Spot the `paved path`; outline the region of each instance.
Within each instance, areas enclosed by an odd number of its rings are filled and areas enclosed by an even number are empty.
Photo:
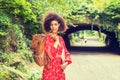
[[[82,47],[86,46],[89,46],[94,47],[95,46],[100,47],[105,46],[105,44],[101,42],[100,42],[98,38],[87,38],[82,40],[79,42],[75,42],[77,43],[72,44],[72,46],[84,46]]]
[[[87,53],[83,52],[85,53],[79,52],[70,52],[72,53],[71,55],[73,63],[67,67],[65,71],[67,80],[120,80],[120,55],[116,55],[108,53],[92,53],[88,52],[90,53],[85,52]]]

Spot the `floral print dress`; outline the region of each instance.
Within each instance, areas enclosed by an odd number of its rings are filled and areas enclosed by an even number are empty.
[[[65,46],[65,44],[63,39],[60,35],[59,38],[60,45],[58,45],[56,49],[54,46],[55,40],[49,35],[47,35],[45,43],[45,52],[49,57],[50,59],[49,64],[44,66],[42,77],[42,80],[66,80],[65,77],[65,75],[61,67],[62,61],[61,57],[62,51],[64,48],[65,57],[64,62],[68,62],[69,65],[71,62],[72,62],[70,56],[70,54],[67,50]]]

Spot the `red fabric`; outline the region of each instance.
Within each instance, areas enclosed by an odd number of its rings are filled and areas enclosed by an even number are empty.
[[[48,65],[49,66],[44,66],[42,77],[42,80],[66,80],[65,77],[65,75],[62,69],[61,70],[62,59],[61,61],[61,56],[63,48],[64,48],[65,52],[65,62],[69,62],[67,63],[70,64],[72,62],[70,56],[70,54],[67,50],[65,46],[65,44],[63,38],[59,36],[60,46],[59,44],[57,48],[54,47],[54,44],[55,40],[49,35],[47,35],[45,43],[45,53],[50,57],[50,61]]]

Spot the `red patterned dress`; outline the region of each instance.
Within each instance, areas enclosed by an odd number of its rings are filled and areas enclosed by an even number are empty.
[[[45,53],[49,56],[50,60],[50,61],[48,65],[49,66],[44,66],[42,77],[42,80],[66,80],[65,77],[65,75],[61,67],[62,61],[61,56],[63,48],[65,53],[65,58],[64,62],[68,62],[69,65],[71,62],[72,62],[70,56],[70,54],[67,50],[65,46],[65,44],[63,39],[60,35],[59,38],[60,45],[56,46],[58,47],[56,48],[53,46],[55,42],[55,40],[49,35],[47,35],[45,43]]]

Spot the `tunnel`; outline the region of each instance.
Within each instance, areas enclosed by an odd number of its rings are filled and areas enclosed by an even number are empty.
[[[105,42],[106,46],[103,48],[102,46],[101,50],[102,48],[101,52],[103,50],[104,52],[104,49],[113,51],[117,51],[119,46],[116,36],[115,32],[107,31],[108,30],[104,29],[103,28],[98,26],[98,25],[84,24],[75,24],[75,26],[68,25],[69,27],[69,29],[62,35],[64,40],[65,40],[66,47],[69,49],[79,49],[84,48],[79,46],[77,47],[71,47],[69,38],[69,34],[73,33],[77,31],[88,30],[92,30],[99,31],[107,35],[106,36]],[[91,48],[92,49],[94,49],[90,47],[89,46],[89,50]],[[99,48],[95,49],[95,47],[94,50],[97,50]]]

